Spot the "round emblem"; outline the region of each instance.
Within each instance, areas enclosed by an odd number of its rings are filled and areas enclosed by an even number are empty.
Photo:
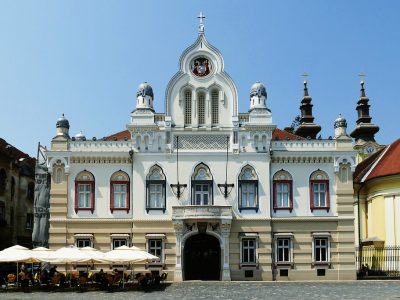
[[[204,57],[198,57],[193,60],[191,64],[191,70],[194,75],[201,77],[207,76],[210,72],[212,69],[212,65],[209,59]]]

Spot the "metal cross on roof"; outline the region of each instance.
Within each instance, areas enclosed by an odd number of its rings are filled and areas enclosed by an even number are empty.
[[[203,19],[204,19],[207,17],[204,15],[203,14],[201,11],[199,15],[200,16],[196,17],[200,19],[200,24],[203,24]]]
[[[365,73],[362,72],[357,75],[359,76],[361,81],[364,82],[365,77],[366,77]]]
[[[305,81],[307,81],[307,77],[310,75],[306,72],[304,72],[301,76],[303,77]]]

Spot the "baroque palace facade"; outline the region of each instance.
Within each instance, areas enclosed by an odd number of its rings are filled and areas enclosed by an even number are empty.
[[[335,138],[316,139],[320,126],[314,123],[311,100],[306,81],[301,106],[300,126],[292,133],[278,129],[272,121],[272,114],[266,103],[267,95],[265,86],[257,81],[251,88],[249,112],[238,113],[238,95],[234,82],[224,70],[224,61],[220,52],[205,39],[204,24],[200,21],[198,39],[182,53],[179,63],[179,70],[168,84],[165,95],[165,113],[156,113],[153,108],[154,94],[149,83],[142,83],[137,92],[136,107],[125,130],[100,140],[87,140],[81,133],[70,139],[69,123],[64,116],[57,121],[57,134],[52,140],[50,149],[46,151],[47,164],[51,177],[49,245],[52,249],[75,243],[78,247],[91,246],[104,251],[126,244],[140,247],[160,257],[160,263],[135,267],[135,271],[166,270],[169,280],[301,280],[328,279],[332,280],[355,279],[353,188],[352,174],[355,168],[356,156],[351,139],[346,133],[346,120],[340,117],[335,122]]]

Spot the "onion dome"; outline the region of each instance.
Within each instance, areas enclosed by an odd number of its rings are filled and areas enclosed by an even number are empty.
[[[79,133],[75,135],[75,140],[78,141],[86,141],[86,137],[84,135],[82,131],[80,132]]]
[[[266,89],[264,85],[261,82],[257,81],[253,84],[251,88],[250,94],[250,98],[254,96],[262,97],[261,96],[267,97]]]
[[[70,127],[69,122],[65,117],[63,113],[62,116],[58,119],[56,124],[56,128],[64,128],[69,129]]]
[[[258,81],[252,85],[250,93],[250,107],[249,112],[254,110],[258,111],[267,109],[266,105],[266,101],[267,95],[265,86],[260,82]]]
[[[334,129],[342,127],[347,128],[347,122],[345,118],[344,119],[340,113],[338,117],[335,121],[334,124]]]
[[[151,86],[146,82],[144,82],[139,85],[136,95],[137,95],[136,109],[142,109],[149,110],[147,109],[153,110],[153,90]]]
[[[149,96],[152,98],[154,98],[153,91],[152,87],[146,82],[144,82],[139,85],[136,95],[137,97],[142,96],[142,97]]]

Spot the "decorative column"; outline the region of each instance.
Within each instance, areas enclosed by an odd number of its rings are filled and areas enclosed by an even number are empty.
[[[222,281],[230,281],[231,279],[230,273],[229,256],[229,240],[231,225],[231,220],[222,220],[221,223],[221,234],[223,241],[224,246],[223,251],[223,264]]]
[[[183,281],[182,270],[182,238],[184,231],[184,222],[180,220],[175,220],[174,219],[173,224],[176,234],[176,261],[175,276],[174,281]]]

